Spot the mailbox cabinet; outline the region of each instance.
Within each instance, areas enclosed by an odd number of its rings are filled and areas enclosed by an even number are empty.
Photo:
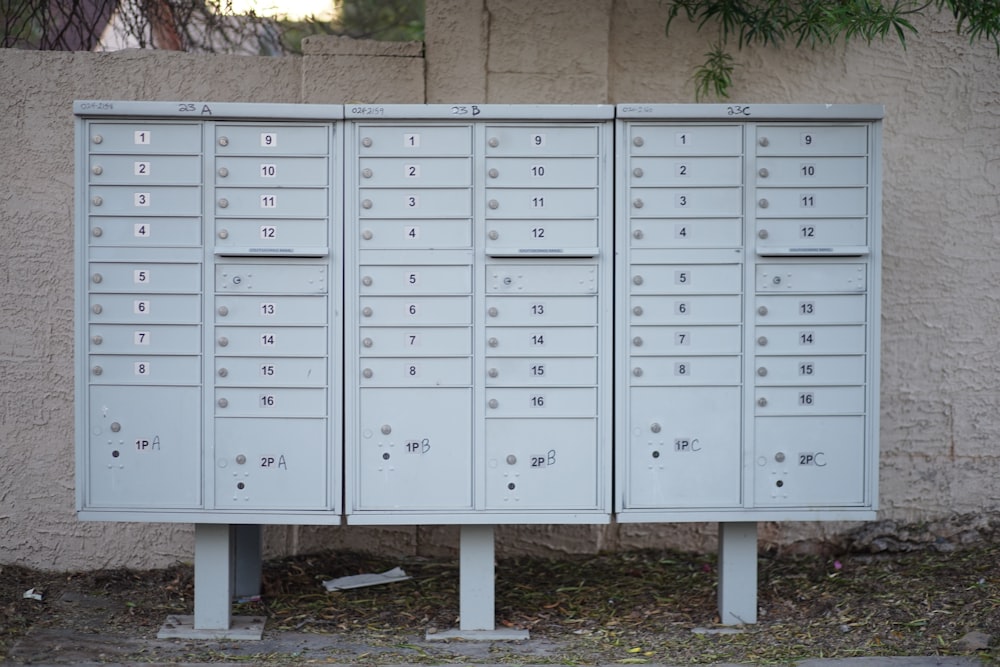
[[[619,521],[744,521],[873,517],[877,506],[880,245],[881,107],[825,106],[622,105],[618,109],[616,155],[617,199],[616,510]]]
[[[341,514],[340,319],[341,306],[340,107],[132,102],[76,103],[77,508],[82,519],[243,523],[339,523]]]

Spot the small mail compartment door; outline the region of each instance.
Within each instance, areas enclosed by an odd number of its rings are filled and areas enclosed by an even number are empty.
[[[851,155],[866,155],[868,145],[867,128],[863,126],[792,126],[760,125],[756,127],[757,145],[757,155],[809,155],[828,156]]]
[[[866,341],[865,325],[826,325],[811,327],[779,326],[757,326],[755,330],[756,353],[761,354],[824,354],[831,355],[864,353]]]
[[[668,264],[648,265],[636,264],[632,266],[631,287],[632,294],[704,294],[737,293],[741,292],[742,280],[742,266],[737,264]]]
[[[319,252],[325,252],[328,246],[328,222],[324,219],[279,219],[216,219],[216,252],[223,254],[228,250],[241,250],[246,253],[250,252],[259,253],[266,249],[274,250],[284,248],[311,248]]]
[[[142,121],[122,123],[90,122],[88,126],[90,141],[88,147],[89,152],[96,153],[129,154],[133,153],[152,154],[198,154],[202,151],[201,125],[196,123],[163,123]]]
[[[358,161],[361,180],[365,186],[421,188],[430,187],[471,186],[472,163],[469,157],[440,158],[421,157],[418,161],[410,157],[386,158],[363,158]]]
[[[89,213],[92,215],[129,216],[156,216],[160,215],[181,216],[198,216],[201,212],[202,192],[200,186],[134,185],[95,185],[90,187]]]
[[[630,162],[632,169],[630,173],[632,187],[680,187],[741,185],[743,181],[743,164],[740,157],[680,157],[668,158],[634,157]]]
[[[756,160],[758,184],[762,186],[816,187],[847,186],[865,186],[868,181],[868,166],[866,157],[800,157],[769,158],[761,157]]]
[[[201,290],[201,268],[199,264],[125,262],[117,263],[91,262],[90,267],[90,283],[89,288],[91,292],[132,292],[137,293],[146,292],[173,293],[184,292],[195,293]]]
[[[201,158],[197,155],[120,155],[92,154],[89,159],[90,173],[89,180],[92,185],[107,184],[137,184],[154,182],[159,185],[189,184],[198,185],[202,183]]]
[[[807,252],[837,251],[841,247],[853,248],[859,253],[866,251],[867,237],[867,222],[864,218],[849,219],[758,219],[756,223],[756,246],[758,254],[764,254],[773,249],[803,249]]]
[[[444,388],[426,392],[407,389],[363,388],[361,392],[360,438],[357,469],[347,473],[356,475],[357,487],[354,499],[355,510],[442,511],[467,510],[472,508],[472,393],[468,388]]]
[[[785,292],[814,292],[818,293],[849,292],[864,292],[867,286],[867,267],[864,263],[844,264],[765,264],[757,263],[756,268],[756,287],[758,292],[772,293]]]
[[[200,418],[178,419],[178,415],[201,415],[201,390],[196,387],[143,387],[101,386],[90,388],[89,404],[90,420],[89,450],[86,462],[88,486],[84,503],[91,508],[196,508],[202,506],[201,489],[202,443]]]
[[[597,384],[597,359],[592,357],[548,357],[507,358],[493,357],[487,360],[487,386],[588,386]]]
[[[595,387],[543,387],[509,388],[491,387],[486,390],[487,417],[524,417],[537,419],[559,417],[596,417],[597,396]]]
[[[324,416],[328,413],[326,388],[256,387],[218,387],[216,391],[216,406],[215,413],[217,417],[258,417],[262,418],[281,417],[311,417]]]
[[[472,222],[467,219],[439,219],[427,220],[415,218],[393,219],[376,219],[366,218],[360,227],[360,246],[363,250],[378,249],[440,249],[467,248],[472,245]]]
[[[363,324],[373,326],[398,325],[408,326],[431,325],[464,325],[471,321],[472,315],[471,297],[461,296],[420,296],[408,297],[378,296],[366,297],[361,298],[361,316]]]
[[[216,216],[226,216],[243,217],[247,216],[268,217],[326,217],[328,210],[328,194],[325,188],[216,188]]]
[[[259,355],[283,355],[324,356],[327,351],[327,329],[323,327],[270,327],[266,328],[258,326],[228,327],[215,328],[216,354],[229,354],[238,356]]]
[[[409,358],[413,357],[471,355],[471,335],[468,327],[373,327],[360,329],[361,355],[365,357],[377,357],[388,356]]]
[[[486,254],[491,255],[507,255],[553,257],[569,254],[592,256],[598,254],[598,222],[594,220],[570,220],[532,219],[530,220],[492,220],[488,222]]]
[[[471,292],[471,273],[468,265],[414,265],[368,265],[360,267],[361,294],[412,294],[416,295],[439,294],[465,294]]]
[[[201,358],[197,356],[111,355],[100,355],[92,354],[89,359],[90,382],[94,384],[172,385],[199,385],[201,380]]]
[[[632,216],[631,221],[631,236],[633,248],[699,248],[740,247],[743,243],[743,227],[741,218],[715,218],[649,219]]]
[[[359,144],[358,152],[363,157],[383,155],[388,156],[428,156],[432,157],[451,156],[468,156],[471,152],[471,126],[467,125],[358,125],[357,132]]]
[[[196,325],[158,325],[154,324],[146,326],[98,324],[92,324],[89,330],[90,352],[110,354],[183,355],[199,354],[201,350],[201,328]]]
[[[131,217],[96,217],[91,219],[90,236],[90,246],[172,247],[185,246],[197,246],[201,244],[201,220],[196,217],[172,217],[164,216],[153,219],[146,217],[139,218]]]
[[[490,325],[588,325],[597,323],[597,298],[590,296],[554,296],[541,295],[529,297],[486,297],[487,314]]]
[[[236,386],[248,386],[271,387],[283,386],[322,387],[327,385],[326,358],[292,357],[228,357],[216,356],[216,376],[215,383],[217,387]]]
[[[739,125],[666,125],[631,123],[628,151],[634,156],[659,155],[705,156],[722,155],[740,156],[743,151],[743,128]]]
[[[866,296],[850,294],[846,295],[757,296],[755,316],[757,324],[803,324],[864,323],[866,316]]]
[[[294,125],[276,123],[263,125],[241,125],[219,124],[216,128],[216,153],[220,155],[236,155],[241,154],[264,155],[270,154],[311,155],[325,155],[328,151],[329,127],[325,126]]]
[[[279,510],[323,510],[329,508],[328,491],[327,431],[325,419],[216,419],[215,424],[215,500],[216,508]]]
[[[595,327],[487,327],[486,332],[488,353],[492,356],[523,356],[544,354],[548,356],[587,356],[597,353],[597,332]]]
[[[669,296],[656,296],[636,295],[631,298],[632,307],[631,311],[632,321],[637,324],[662,324],[683,325],[692,323],[703,324],[739,324],[742,318],[742,297],[737,294],[732,295],[713,295],[686,297],[681,295]]]
[[[326,293],[329,287],[329,279],[327,267],[321,264],[308,264],[299,262],[294,264],[285,263],[261,264],[233,264],[215,265],[216,290],[220,292],[265,294],[270,293]]]
[[[361,376],[360,381],[362,386],[441,387],[456,386],[468,386],[472,380],[472,364],[469,358],[438,358],[414,357],[412,358],[365,358],[361,365]]]
[[[741,443],[741,392],[739,387],[650,388],[643,387],[630,389],[630,409],[631,438],[628,444],[625,501],[626,509],[654,509],[739,507],[741,503],[742,448]]]
[[[659,326],[636,326],[631,328],[630,344],[632,355],[725,355],[740,354],[742,345],[740,326],[703,326],[681,327]]]
[[[866,188],[823,188],[817,187],[810,189],[790,188],[786,189],[760,188],[756,189],[758,217],[861,217],[867,214],[868,193]]]
[[[685,356],[683,357],[632,357],[631,362],[631,385],[636,386],[650,385],[669,386],[715,385],[713,386],[739,385],[742,377],[742,358],[737,356]]]
[[[595,218],[598,213],[598,191],[593,188],[530,189],[524,188],[512,188],[508,189],[487,189],[487,218]]]
[[[756,415],[807,415],[862,414],[865,410],[865,388],[861,386],[820,386],[786,387],[769,386],[756,388]]]
[[[326,324],[326,299],[322,296],[293,296],[285,295],[279,296],[221,295],[216,298],[217,323],[223,324],[295,325],[302,326]]]
[[[466,188],[440,188],[434,189],[413,187],[409,188],[359,189],[360,205],[360,217],[409,218],[415,217],[426,218],[465,218],[472,215],[472,201],[471,190]]]
[[[504,125],[486,127],[487,143],[486,156],[548,155],[559,156],[593,155],[597,153],[599,141],[597,126],[529,126]]]
[[[490,419],[486,425],[486,509],[514,511],[527,509],[564,510],[597,508],[599,499],[598,460],[596,441],[596,422],[592,419],[533,420],[529,419]]]
[[[598,158],[565,158],[546,156],[541,159],[533,157],[519,158],[486,158],[487,185],[491,186],[536,188],[557,187],[593,187],[598,185]]]
[[[743,199],[742,187],[669,188],[637,188],[633,187],[630,192],[631,217],[682,217],[701,216],[719,218],[740,216],[743,208]]]
[[[755,429],[754,501],[757,506],[812,507],[860,506],[866,503],[864,418],[860,416],[830,416],[795,418],[757,418]]]
[[[285,157],[268,155],[265,150],[261,156],[243,157],[219,156],[216,160],[216,183],[221,186],[250,186],[260,188],[266,188],[278,186],[322,187],[329,183],[327,161],[324,157]]]
[[[853,356],[794,356],[780,357],[759,355],[755,357],[757,386],[771,386],[790,385],[803,386],[826,385],[863,385],[865,381],[865,357],[861,355]]]
[[[564,264],[556,266],[546,263],[545,265],[511,264],[487,264],[486,269],[486,289],[488,294],[592,294],[597,292],[598,270],[595,264]]]
[[[197,294],[165,294],[143,295],[121,294],[93,294],[90,298],[90,322],[143,323],[198,323],[201,318],[201,297]]]

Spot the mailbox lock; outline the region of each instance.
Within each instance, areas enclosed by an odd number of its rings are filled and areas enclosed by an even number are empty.
[[[361,202],[361,204],[362,208],[367,209],[371,209],[373,205],[373,203],[370,199],[366,199]]]
[[[364,347],[369,348],[373,346],[373,342],[371,338],[365,338],[363,339],[362,344]]]
[[[632,339],[633,346],[640,347],[643,345],[643,340],[641,337],[637,336]]]
[[[763,347],[767,345],[768,344],[768,340],[766,336],[759,336],[757,340],[758,345]]]
[[[491,409],[495,409],[499,407],[499,402],[495,399],[490,399],[488,403],[488,405]]]
[[[768,208],[769,204],[768,200],[765,198],[761,198],[758,202],[759,207],[763,209],[764,209]]]
[[[244,465],[246,462],[246,457],[244,454],[240,454],[235,457],[236,464],[240,465]]]
[[[223,336],[224,337],[219,337],[217,342],[220,347],[224,347],[228,346],[229,342],[228,338]]]
[[[769,235],[768,231],[766,229],[762,229],[758,231],[758,238],[763,239],[767,239]]]
[[[229,234],[228,230],[224,229],[220,229],[218,233],[218,237],[221,239],[227,239],[229,235]]]
[[[228,375],[228,369],[226,368],[220,368],[217,373],[219,377],[227,377]]]
[[[373,372],[370,368],[367,368],[363,369],[362,374],[364,378],[369,379],[373,377]]]
[[[373,234],[371,230],[364,230],[362,233],[362,238],[365,240],[372,240],[373,236]]]
[[[644,232],[640,229],[636,229],[635,231],[634,229],[632,236],[636,239],[642,239],[644,236]]]
[[[111,422],[113,423],[109,426],[111,431],[116,433],[120,432],[121,428],[121,426],[119,422]]]
[[[490,240],[497,240],[499,237],[499,233],[495,230],[491,230],[488,232],[488,236]]]
[[[496,179],[499,175],[499,171],[495,168],[491,168],[488,172],[488,177]]]
[[[99,134],[95,134],[92,138],[93,143],[96,144],[101,144],[103,141],[103,136]]]
[[[94,227],[92,230],[92,235],[95,237],[101,237],[103,233],[103,229],[100,227]]]
[[[391,434],[392,430],[391,426],[387,424],[385,424],[380,429],[383,435],[387,435]]]
[[[98,196],[94,196],[92,199],[92,202],[94,206],[100,206],[104,203],[102,197]]]
[[[217,312],[219,315],[224,317],[228,315],[229,311],[228,307],[224,305],[220,305],[217,310]]]
[[[238,275],[236,275],[232,277],[231,282],[235,285],[239,285],[243,282],[243,278]]]
[[[92,173],[95,175],[101,175],[103,172],[103,167],[100,165],[94,165],[92,169]]]
[[[632,280],[633,284],[638,285],[642,285],[644,281],[641,275],[635,275]]]
[[[769,313],[767,307],[762,305],[758,307],[757,311],[760,316],[765,316]]]
[[[364,317],[371,317],[373,313],[373,309],[367,306],[362,309],[362,313]]]
[[[227,136],[220,136],[218,140],[218,144],[225,147],[229,145],[229,140]]]
[[[644,204],[643,200],[640,198],[636,198],[633,202],[634,209],[635,208],[639,209],[643,208]]]
[[[513,454],[509,454],[506,458],[506,462],[510,465],[515,465],[517,461],[517,457]]]
[[[642,177],[644,173],[642,168],[637,167],[633,169],[633,176],[637,178],[641,178]]]
[[[382,455],[382,459],[384,460],[388,460],[392,457],[391,456],[388,452],[384,452]]]
[[[642,307],[640,306],[635,306],[632,311],[635,316],[641,316],[644,312]]]
[[[91,309],[93,313],[98,314],[102,313],[103,309],[103,308],[101,304],[94,304]]]
[[[513,490],[516,488],[516,484],[512,482],[509,482],[507,486],[508,490]]]
[[[490,307],[487,312],[490,317],[497,317],[498,315],[498,309],[495,307]]]
[[[228,400],[225,398],[219,398],[217,401],[217,405],[221,408],[225,408],[228,407]]]
[[[513,279],[509,276],[505,276],[502,281],[505,286],[509,286],[513,284]]]
[[[635,367],[632,372],[633,376],[637,377],[641,377],[643,374],[643,370],[639,367]]]
[[[224,198],[220,198],[218,202],[218,203],[219,208],[223,208],[223,209],[228,207],[229,203],[228,199]]]
[[[98,284],[102,282],[103,278],[103,276],[99,273],[95,273],[92,277],[92,281],[96,284]]]
[[[495,137],[490,137],[488,141],[488,145],[491,147],[495,148],[499,146],[499,139]]]
[[[644,140],[641,136],[637,136],[633,138],[633,145],[637,147],[640,147],[644,145]]]
[[[498,377],[499,373],[497,369],[495,368],[489,368],[488,373],[489,377],[494,378]]]
[[[763,377],[767,376],[768,372],[766,368],[767,367],[759,367],[757,370],[757,375],[761,377]]]
[[[361,141],[362,146],[363,146],[367,148],[372,146],[373,144],[373,140],[369,137],[364,137]]]
[[[652,423],[650,426],[650,431],[654,433],[660,433],[662,428],[660,424],[658,423]]]
[[[368,168],[364,168],[361,173],[362,176],[367,179],[372,177],[373,173],[372,169]]]
[[[772,279],[773,284],[776,285],[780,285],[783,279],[779,276],[774,276]]]
[[[498,347],[499,343],[498,339],[494,337],[491,337],[488,341],[489,348],[490,347],[494,348]]]
[[[499,208],[499,202],[494,199],[490,199],[488,203],[489,208],[494,210]]]
[[[762,147],[767,147],[769,144],[769,139],[765,136],[763,136],[758,139],[758,144]]]
[[[218,175],[223,178],[228,177],[229,173],[229,172],[228,168],[224,167],[220,167],[218,170]]]
[[[759,177],[763,178],[767,178],[769,175],[769,170],[766,168],[760,168],[758,172]]]
[[[757,400],[757,405],[760,407],[766,407],[768,403],[766,398],[762,397]]]
[[[98,345],[102,344],[103,341],[103,337],[99,335],[95,335],[92,337],[92,341],[94,345]]]
[[[785,454],[782,452],[777,452],[774,457],[776,462],[780,463],[785,461]]]
[[[364,276],[361,281],[364,286],[371,286],[373,283],[373,279],[369,276]]]
[[[654,458],[655,459],[660,457],[660,451],[658,450],[653,450],[651,454],[652,458]]]

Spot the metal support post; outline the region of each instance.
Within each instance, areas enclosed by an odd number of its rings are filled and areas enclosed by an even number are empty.
[[[262,527],[258,524],[242,524],[234,526],[235,548],[235,567],[234,600],[243,601],[257,599],[261,596],[262,574]]]
[[[721,623],[727,625],[752,624],[757,622],[757,522],[732,522],[719,524],[719,559],[718,609]]]

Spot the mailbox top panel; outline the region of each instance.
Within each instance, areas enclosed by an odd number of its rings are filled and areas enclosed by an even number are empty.
[[[537,105],[523,104],[390,104],[382,105],[366,104],[344,106],[345,119],[423,119],[476,121],[477,120],[556,120],[560,121],[573,120],[609,120],[615,118],[615,107],[611,105],[581,105],[559,104]]]
[[[145,101],[78,100],[74,102],[74,114],[78,116],[126,116],[180,118],[189,118],[194,120],[231,119],[235,118],[246,119],[337,120],[344,118],[344,107],[339,105],[259,103],[233,103],[198,101],[155,102]]]
[[[884,109],[883,105],[867,104],[658,104],[622,103],[617,106],[616,118],[629,119],[697,119],[741,121],[772,120],[800,120],[819,121],[842,120],[878,120],[884,118]]]

